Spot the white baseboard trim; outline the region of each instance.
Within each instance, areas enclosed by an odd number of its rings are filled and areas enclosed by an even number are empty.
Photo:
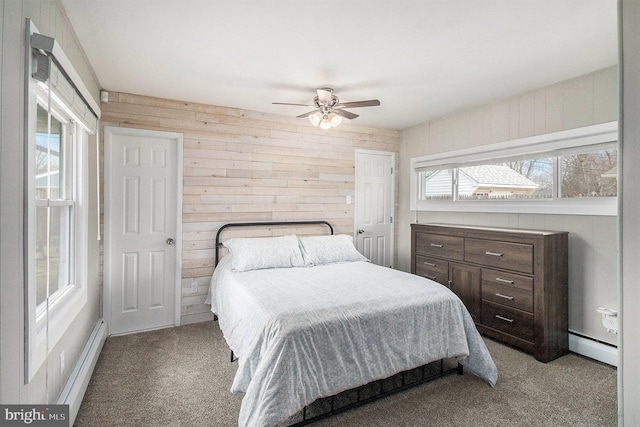
[[[70,425],[73,425],[81,405],[85,393],[92,374],[105,341],[108,335],[108,324],[103,318],[99,319],[86,344],[58,399],[57,404],[65,404],[69,405]]]
[[[570,333],[569,334],[569,350],[576,353],[604,363],[617,367],[618,365],[618,348],[614,346],[609,345],[584,337]]]

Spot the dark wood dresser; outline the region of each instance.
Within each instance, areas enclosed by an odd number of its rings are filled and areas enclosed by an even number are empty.
[[[509,344],[531,353],[541,362],[547,362],[568,353],[568,274],[567,269],[568,247],[568,232],[466,226],[443,224],[412,224],[411,245],[411,273],[423,276],[447,286],[461,298],[473,318],[480,333]]]

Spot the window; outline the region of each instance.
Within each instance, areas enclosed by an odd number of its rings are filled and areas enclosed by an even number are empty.
[[[29,25],[31,48],[27,78],[27,121],[25,152],[27,163],[25,186],[27,245],[25,288],[26,310],[25,334],[26,358],[25,381],[29,382],[85,305],[87,300],[88,202],[88,137],[97,130],[97,110],[95,101],[90,105],[85,101],[91,97],[68,60],[54,40],[36,33],[33,25]]]
[[[36,280],[36,305],[40,312],[46,299],[63,293],[65,289],[73,284],[73,273],[74,207],[75,189],[73,184],[74,158],[73,140],[68,130],[73,124],[63,122],[48,113],[45,106],[37,104],[37,126],[35,154],[35,188]]]
[[[547,158],[532,158],[534,159],[516,160],[491,164],[485,164],[460,168],[461,179],[459,179],[458,193],[460,200],[481,200],[492,199],[497,200],[550,199],[553,182],[553,159]]]
[[[421,198],[424,200],[453,200],[453,189],[455,169],[425,170],[421,179],[423,191],[421,193]]]
[[[421,200],[453,200],[455,194],[455,200],[499,200],[546,199],[551,198],[553,182],[553,159],[547,158],[519,160],[495,163],[489,163],[458,168],[426,170],[421,173],[420,179],[424,189],[421,195]]]
[[[29,243],[28,303],[29,315],[30,356],[29,377],[33,375],[47,355],[47,349],[52,348],[86,302],[87,216],[87,202],[86,180],[88,169],[86,150],[88,133],[74,119],[72,115],[51,100],[53,92],[47,84],[36,83],[35,126],[30,126],[31,139],[28,149],[31,164],[28,182],[28,221]]]
[[[559,164],[560,183],[559,188],[559,196],[565,198],[602,197],[617,197],[617,149],[612,147],[607,149],[590,150],[560,157]]]
[[[412,210],[543,213],[616,215],[617,177],[617,123],[608,123],[589,127],[489,145],[471,149],[412,159]]]

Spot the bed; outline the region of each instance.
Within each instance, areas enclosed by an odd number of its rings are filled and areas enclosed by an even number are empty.
[[[313,236],[288,235],[275,237],[233,238],[223,242],[229,253],[218,262],[212,278],[208,299],[228,345],[237,358],[239,365],[230,391],[244,394],[239,417],[239,426],[271,426],[283,423],[315,401],[417,369],[423,369],[431,364],[453,359],[493,386],[497,379],[497,370],[469,314],[457,296],[440,284],[411,274],[372,264],[356,251],[351,238],[345,235],[334,235],[331,227],[331,235]],[[362,400],[359,391],[355,401]],[[303,424],[307,419],[303,411]]]

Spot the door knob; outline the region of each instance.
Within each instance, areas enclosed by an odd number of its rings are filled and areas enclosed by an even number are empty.
[[[174,239],[170,238],[169,237],[166,241],[166,244],[169,245],[173,245],[174,243]]]
[[[359,229],[358,232],[358,234],[360,234],[364,233],[364,230],[363,229]]]

